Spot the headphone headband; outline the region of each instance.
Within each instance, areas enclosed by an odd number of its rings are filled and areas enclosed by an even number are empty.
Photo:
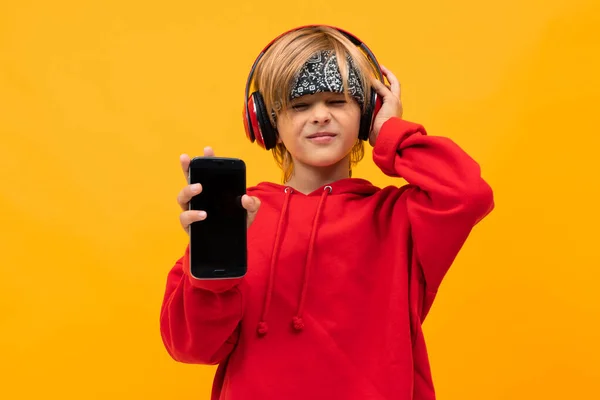
[[[248,101],[250,85],[256,68],[259,62],[269,48],[278,40],[282,37],[290,33],[301,29],[313,27],[326,27],[334,29],[340,32],[356,46],[361,48],[367,55],[374,67],[378,76],[377,76],[379,80],[383,81],[383,75],[380,69],[379,65],[375,56],[365,43],[356,36],[345,30],[331,25],[314,24],[312,25],[304,25],[289,30],[279,35],[269,42],[261,51],[255,60],[252,66],[246,82],[245,91],[245,103]]]

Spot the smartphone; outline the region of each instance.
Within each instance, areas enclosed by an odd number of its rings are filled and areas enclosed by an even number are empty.
[[[241,159],[217,157],[196,157],[191,160],[189,167],[189,184],[199,183],[203,186],[201,193],[193,197],[189,204],[189,210],[203,210],[208,214],[204,220],[195,222],[190,225],[190,261],[191,275],[197,279],[229,279],[243,277],[247,271],[247,211],[242,207],[241,198],[246,192],[246,165]]]

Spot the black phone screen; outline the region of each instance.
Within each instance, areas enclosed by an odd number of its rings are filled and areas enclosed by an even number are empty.
[[[241,197],[246,193],[246,174],[244,161],[238,159],[207,157],[198,157],[191,161],[189,169],[189,178],[190,184],[198,183],[202,184],[202,192],[191,199],[190,210],[206,210],[207,216],[204,220],[192,223],[190,227],[190,263],[192,276],[201,279],[212,279],[241,277],[246,273],[247,263],[247,243],[246,211],[241,204]]]

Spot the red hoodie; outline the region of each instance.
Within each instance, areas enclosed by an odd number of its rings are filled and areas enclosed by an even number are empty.
[[[169,273],[160,317],[162,338],[171,358],[183,363],[219,364],[213,386],[212,400],[328,399],[361,400],[433,400],[435,396],[426,347],[421,325],[429,310],[442,280],[472,229],[494,206],[492,189],[482,178],[478,164],[448,138],[428,136],[423,126],[393,117],[382,126],[373,153],[374,161],[386,175],[405,178],[409,185],[379,189],[363,179],[342,179],[306,195],[273,183],[262,183],[247,190],[248,194],[259,197],[262,205],[248,233],[249,267],[246,277],[235,280],[200,281],[189,277],[188,248]]]

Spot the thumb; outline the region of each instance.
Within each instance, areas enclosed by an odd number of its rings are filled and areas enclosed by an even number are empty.
[[[261,204],[260,199],[254,196],[244,195],[242,198],[242,206],[247,210],[248,214],[247,223],[247,227],[249,228],[253,221],[259,209]]]

